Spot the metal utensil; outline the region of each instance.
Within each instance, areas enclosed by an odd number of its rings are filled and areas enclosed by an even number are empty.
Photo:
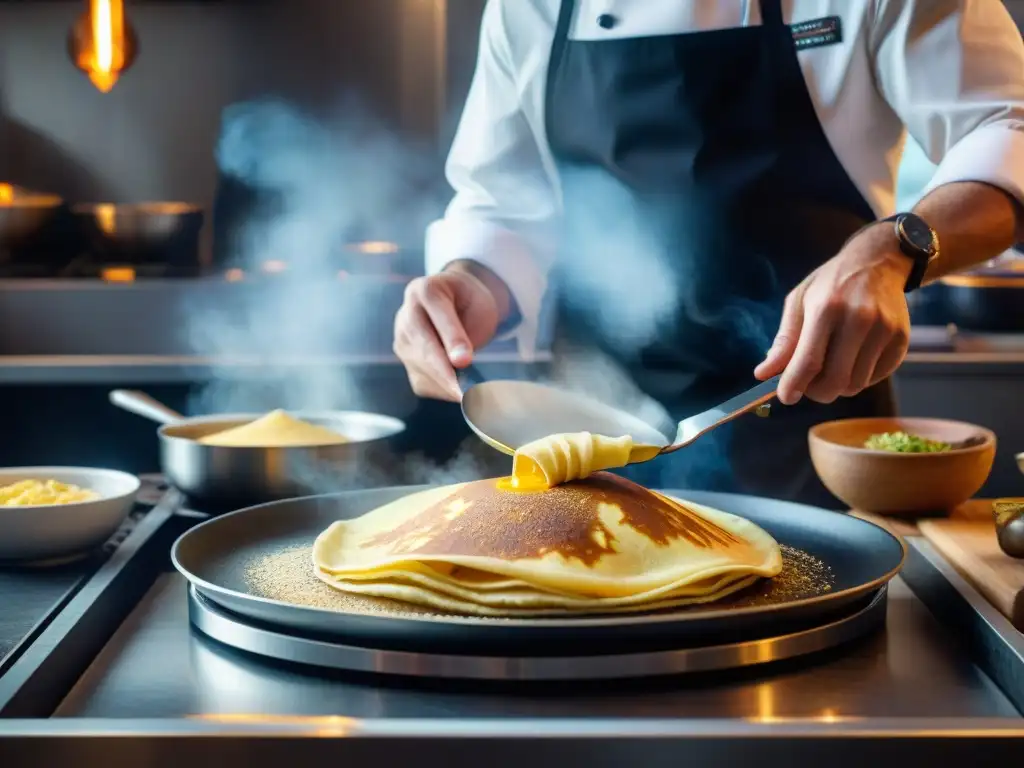
[[[657,447],[657,453],[639,451],[635,460],[642,461],[659,454],[671,453],[694,442],[697,438],[745,413],[758,410],[775,396],[779,377],[775,376],[719,405],[674,424],[668,421],[655,427],[633,415],[580,394],[536,383],[510,380],[483,382],[469,387],[462,398],[462,412],[471,429],[486,443],[507,454],[513,454],[516,448],[552,434],[586,432],[613,437],[630,436],[635,445]]]
[[[333,445],[304,447],[262,448],[213,446],[198,442],[199,438],[253,421],[265,414],[226,414],[194,418],[186,418],[142,392],[115,389],[109,395],[111,403],[118,407],[162,424],[158,431],[162,471],[171,483],[191,499],[217,510],[232,508],[322,492],[331,485],[338,489],[373,478],[371,473],[388,458],[390,440],[405,430],[405,423],[398,419],[380,414],[350,411],[295,412],[297,418],[327,427],[346,437],[349,442]]]

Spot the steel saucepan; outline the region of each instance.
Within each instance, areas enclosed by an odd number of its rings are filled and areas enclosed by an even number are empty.
[[[161,469],[168,481],[201,507],[201,511],[219,511],[322,492],[325,487],[356,487],[379,476],[381,462],[388,460],[390,441],[405,430],[405,424],[399,419],[379,414],[349,411],[295,412],[296,418],[328,427],[347,437],[350,442],[334,445],[309,447],[259,448],[211,446],[198,442],[199,438],[253,421],[264,414],[226,414],[187,418],[141,392],[117,390],[110,393],[110,400],[115,406],[162,424],[159,430]]]

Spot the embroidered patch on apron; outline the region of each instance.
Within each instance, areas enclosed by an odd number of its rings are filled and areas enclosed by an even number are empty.
[[[802,50],[832,45],[842,42],[842,28],[840,16],[831,16],[818,19],[797,23],[789,25],[792,31],[796,49]]]

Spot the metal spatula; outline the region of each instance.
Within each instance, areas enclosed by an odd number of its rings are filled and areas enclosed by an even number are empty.
[[[779,377],[775,376],[719,405],[674,424],[668,421],[654,426],[632,415],[580,394],[541,384],[511,380],[491,381],[473,384],[465,391],[462,401],[462,412],[467,423],[482,440],[498,450],[511,454],[520,446],[552,434],[586,432],[613,437],[629,435],[636,445],[659,447],[658,453],[640,452],[641,460],[680,449],[713,429],[765,404],[775,396]]]

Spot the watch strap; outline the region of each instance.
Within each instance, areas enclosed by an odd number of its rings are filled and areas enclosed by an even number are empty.
[[[912,266],[904,286],[904,292],[909,293],[920,288],[931,260],[927,255],[911,249],[910,245],[897,233],[897,238],[901,252],[912,260]],[[904,214],[898,213],[880,220],[883,222],[892,223],[895,225]]]

